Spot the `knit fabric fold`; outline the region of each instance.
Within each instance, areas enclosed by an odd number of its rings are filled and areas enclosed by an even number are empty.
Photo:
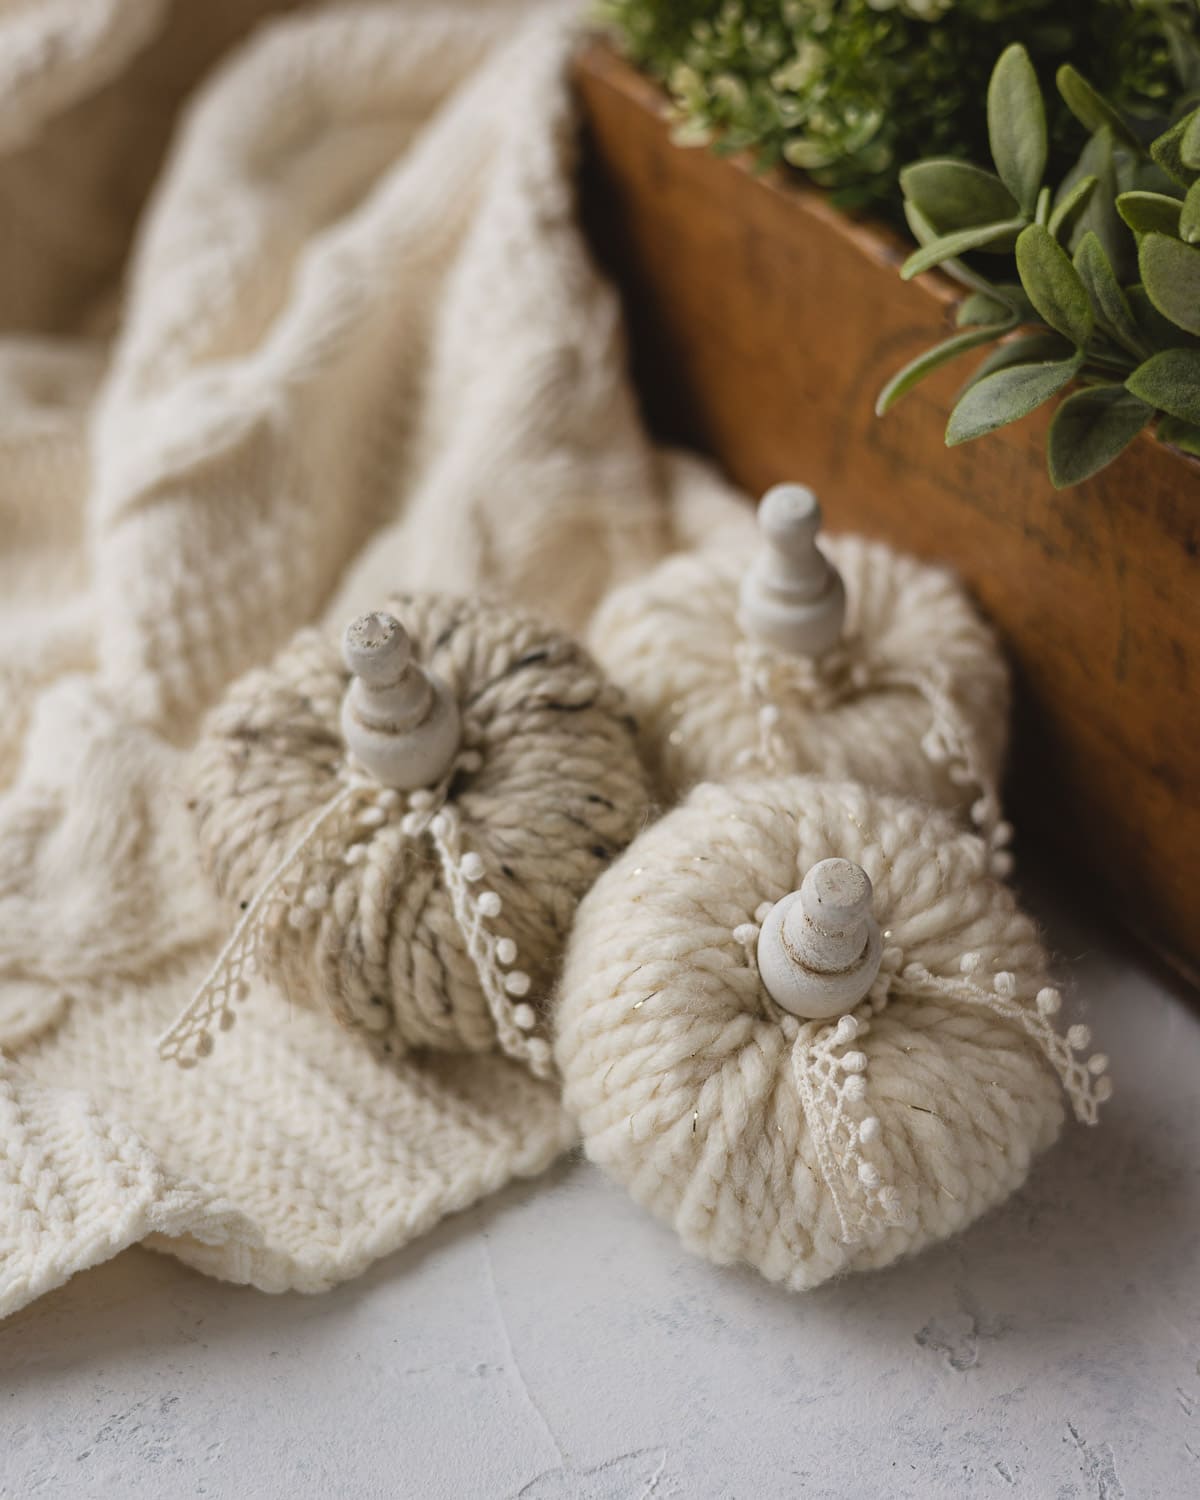
[[[335,627],[401,588],[495,593],[577,629],[606,590],[674,549],[743,525],[731,494],[701,467],[649,447],[628,385],[617,295],[595,272],[574,221],[574,118],[565,75],[573,6],[338,4],[268,21],[235,48],[189,101],[139,222],[119,304],[111,287],[73,332],[0,335],[0,1207],[0,1314],[140,1239],[214,1274],[271,1289],[329,1287],[515,1176],[541,1171],[573,1138],[554,1089],[499,1053],[381,1060],[356,1037],[261,980],[215,1064],[185,1074],[158,1059],[154,1043],[204,977],[229,929],[201,869],[179,771],[201,717],[241,672],[265,661],[305,622]],[[117,95],[141,48],[167,48],[186,0],[143,6],[56,5],[72,45],[17,54],[16,22],[0,16],[0,76],[23,81],[5,100],[0,161],[15,223],[43,141],[54,160],[90,128],[89,94]],[[82,294],[69,264],[43,264],[29,307],[74,307]],[[119,176],[121,134],[96,132],[85,141],[93,171]]]

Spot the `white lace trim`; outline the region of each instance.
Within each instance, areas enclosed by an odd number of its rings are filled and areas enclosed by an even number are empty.
[[[357,863],[366,856],[366,841],[358,839],[347,845],[343,826],[332,839],[326,831],[355,797],[367,797],[372,805],[360,821],[369,838],[401,803],[401,795],[347,769],[342,789],[314,813],[248,905],[197,992],[158,1043],[159,1056],[188,1069],[213,1051],[215,1030],[228,1030],[235,1022],[234,1004],[247,998],[252,976],[264,971],[269,938],[283,913],[297,929],[306,926],[317,915],[305,898],[311,889],[308,871],[332,863]],[[428,833],[440,860],[451,904],[494,1022],[500,1048],[542,1078],[553,1076],[552,1048],[543,1037],[531,1035],[538,1018],[533,1007],[521,999],[530,989],[530,976],[517,966],[518,954],[515,940],[488,925],[503,911],[498,893],[486,888],[475,891],[487,871],[479,854],[463,850],[462,826],[457,811],[447,800],[449,787],[458,771],[478,769],[478,752],[465,749],[437,787],[410,793],[400,817],[401,831],[414,840]]]
[[[352,781],[307,820],[302,831],[245,909],[206,977],[186,1007],[158,1041],[159,1057],[176,1062],[180,1067],[189,1068],[213,1051],[213,1029],[229,1030],[235,1022],[234,1004],[247,998],[250,979],[259,971],[265,935],[280,907],[291,910],[295,897],[294,883],[288,877],[309,862],[304,858],[316,851],[318,858],[328,857],[328,850],[320,842],[321,832],[361,788]]]
[[[1049,986],[1039,991],[1033,1010],[1016,999],[1016,976],[1004,970],[993,975],[990,988],[973,978],[983,966],[980,953],[964,954],[961,977],[940,978],[918,963],[904,964],[899,950],[885,949],[879,974],[868,996],[855,1010],[835,1020],[801,1024],[792,1048],[793,1079],[803,1108],[819,1170],[837,1215],[842,1242],[848,1246],[876,1241],[891,1227],[909,1227],[915,1218],[915,1205],[900,1192],[881,1123],[870,1107],[869,1056],[857,1045],[869,1034],[872,1020],[884,1007],[897,978],[907,993],[935,995],[989,1010],[1000,1019],[1021,1029],[1034,1043],[1060,1079],[1078,1120],[1091,1126],[1098,1123],[1099,1106],[1113,1094],[1106,1055],[1081,1056],[1092,1040],[1087,1026],[1073,1025],[1063,1037],[1051,1023],[1063,1003],[1060,991]],[[743,946],[753,968],[762,907],[753,922],[739,926],[734,935]]]
[[[919,747],[932,764],[946,767],[948,777],[957,785],[976,787],[978,794],[970,808],[971,819],[988,846],[990,871],[1001,878],[1012,872],[1011,825],[1002,819],[999,790],[981,754],[978,742],[956,697],[953,673],[941,666],[923,670],[897,668],[864,660],[855,640],[846,641],[818,659],[789,656],[761,643],[743,640],[736,649],[740,686],[757,713],[757,745],[743,757],[771,775],[788,770],[790,765],[787,742],[782,731],[782,704],[792,697],[817,714],[878,691],[911,690],[925,699],[933,719]]]
[[[431,819],[430,831],[440,859],[456,920],[463,934],[494,1022],[500,1047],[509,1056],[525,1063],[537,1077],[547,1078],[553,1075],[551,1048],[545,1038],[529,1035],[538,1018],[532,1006],[522,1000],[531,987],[530,975],[515,966],[518,951],[511,937],[497,936],[487,924],[502,913],[501,899],[493,889],[475,890],[486,873],[480,856],[462,852],[461,823],[456,809],[447,804]]]

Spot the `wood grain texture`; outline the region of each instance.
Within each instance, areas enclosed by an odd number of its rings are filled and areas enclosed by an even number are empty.
[[[1200,465],[1142,436],[1111,468],[1073,490],[1055,492],[1045,470],[1046,412],[975,443],[947,451],[942,440],[946,419],[972,358],[937,374],[881,420],[873,403],[886,378],[948,327],[956,291],[940,274],[902,284],[896,271],[908,248],[886,230],[848,220],[818,191],[700,150],[672,145],[661,93],[599,43],[580,54],[575,75],[586,123],[582,209],[596,252],[622,286],[629,316],[634,367],[648,419],[659,434],[708,450],[752,494],[786,478],[807,482],[820,494],[831,529],[862,531],[957,568],[999,630],[1015,664],[1020,692],[1012,795],[1022,841],[1048,840],[1070,864],[1071,878],[1099,881],[1118,914],[1193,978],[1200,967]]]

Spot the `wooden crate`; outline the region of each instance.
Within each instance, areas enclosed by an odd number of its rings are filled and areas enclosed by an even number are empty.
[[[821,192],[779,175],[756,175],[746,164],[671,144],[661,92],[598,42],[579,55],[575,76],[586,122],[582,211],[597,254],[621,284],[627,303],[635,371],[648,419],[660,434],[706,449],[752,494],[786,478],[811,483],[822,499],[831,528],[858,530],[957,567],[999,629],[1016,666],[1019,700],[1012,794],[1021,845],[1045,839],[1058,851],[1066,879],[1099,883],[1118,914],[1193,978],[1200,965],[1200,465],[1143,435],[1111,468],[1073,490],[1055,492],[1045,471],[1046,412],[958,450],[943,446],[946,418],[970,362],[939,373],[882,420],[873,415],[875,397],[890,373],[940,335],[958,293],[940,273],[903,284],[896,271],[909,247],[888,231],[844,217]]]

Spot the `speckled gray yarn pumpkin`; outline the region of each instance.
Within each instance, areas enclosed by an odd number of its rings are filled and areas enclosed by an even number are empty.
[[[257,962],[299,1003],[328,1007],[340,1022],[375,1034],[388,1047],[484,1051],[499,1045],[545,1070],[550,1058],[543,1030],[546,1002],[578,900],[644,822],[650,795],[623,700],[582,647],[553,628],[498,604],[427,595],[400,595],[384,606],[405,625],[418,660],[447,682],[464,720],[462,748],[443,784],[408,794],[384,789],[347,761],[338,712],[349,681],[336,637],[313,628],[300,633],[270,667],[243,677],[209,718],[191,762],[191,793],[206,865],[235,918],[257,904]]]

